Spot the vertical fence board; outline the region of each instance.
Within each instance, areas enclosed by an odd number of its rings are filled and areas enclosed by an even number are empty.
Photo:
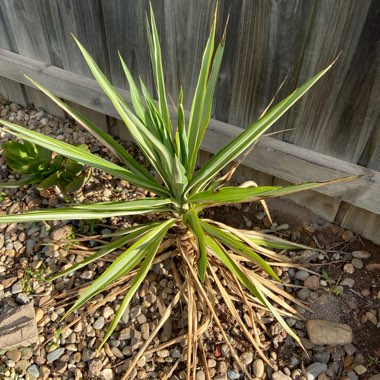
[[[0,95],[4,96],[4,97],[13,102],[15,102],[21,105],[25,106],[29,103],[28,102],[23,86],[16,82],[0,76]]]
[[[291,200],[296,203],[311,210],[316,214],[322,217],[328,221],[333,222],[338,212],[340,206],[342,202],[338,199],[310,190],[285,196],[280,198]],[[281,179],[275,178],[273,184],[275,186],[283,186],[290,185],[290,183]]]
[[[65,103],[77,110],[77,111],[88,119],[104,131],[108,132],[108,127],[107,116],[101,113],[87,108],[77,104],[75,104],[69,101],[65,101]]]
[[[43,5],[40,1],[16,0],[8,0],[0,3],[0,10],[2,15],[3,23],[6,29],[8,44],[7,49],[17,52],[28,57],[38,59],[48,63],[54,64],[51,47],[44,21],[43,10]],[[26,98],[25,103],[33,103],[36,108],[42,107],[48,112],[62,117],[65,113],[53,102],[41,92],[26,86],[22,89],[23,96],[20,94],[19,98],[24,105],[23,98]]]
[[[71,0],[60,0],[62,1],[49,0],[51,16],[44,21],[51,24],[47,27],[49,33],[56,42],[56,46],[54,54],[60,59],[62,68],[91,77],[93,77],[80,51],[71,35],[71,33],[81,42],[93,57],[102,70],[108,75],[110,70],[108,61],[102,12],[100,0],[83,0],[79,1]]]
[[[375,214],[355,206],[349,205],[345,211],[343,215],[338,215],[338,218],[336,218],[335,222],[343,227],[362,235],[362,236],[371,240],[380,245],[380,215]]]
[[[356,163],[360,156],[372,127],[371,123],[358,122],[355,118],[360,114],[360,109],[367,106],[366,101],[359,102],[361,98],[365,99],[372,86],[371,79],[364,80],[369,74],[360,63],[364,56],[369,65],[372,58],[367,54],[363,54],[363,44],[367,50],[377,39],[372,39],[365,44],[361,36],[373,28],[373,21],[366,22],[371,2],[370,0],[364,0],[359,3],[354,0],[342,0],[338,1],[317,2],[307,44],[303,53],[302,65],[298,78],[299,84],[319,70],[326,66],[341,52],[341,56],[333,68],[289,113],[286,122],[297,129],[285,135],[284,140],[339,158]],[[350,112],[355,105],[355,113]],[[360,83],[365,80],[365,84]]]
[[[116,0],[111,2],[103,0],[102,7],[108,56],[110,64],[110,72],[113,84],[119,87],[126,88],[127,84],[118,55],[118,50],[131,71],[135,79],[140,75],[150,90],[153,86],[153,79],[150,73],[150,58],[146,40],[145,15],[149,8],[147,1]]]
[[[33,104],[35,108],[41,108],[45,110],[47,112],[51,114],[56,116],[63,117],[65,116],[65,112],[57,105],[52,101],[44,94],[40,91],[34,88],[28,86],[24,86],[26,94],[27,94],[28,102]]]
[[[22,85],[6,78],[0,76],[0,94],[10,100],[24,106],[27,105],[28,102],[25,91]],[[0,47],[3,49],[11,50],[10,42],[7,31],[5,14],[3,9],[0,5]]]

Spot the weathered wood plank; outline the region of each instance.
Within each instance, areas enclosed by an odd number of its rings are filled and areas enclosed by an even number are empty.
[[[362,174],[361,178],[351,182],[346,182],[318,189],[318,192],[334,197],[376,213],[380,213],[380,173],[366,168],[324,155],[271,138],[267,137],[261,139],[254,150],[245,161],[245,165],[291,182],[314,181],[322,181],[349,175]],[[7,51],[0,50],[0,74],[9,78],[25,84],[29,84],[22,73],[26,73],[47,87],[58,96],[99,112],[118,118],[117,114],[110,102],[99,88],[96,81]],[[216,152],[241,131],[238,127],[215,120],[211,120],[202,149],[212,153]],[[120,89],[123,98],[129,99],[129,92]]]
[[[101,2],[105,31],[106,43],[110,65],[110,71],[112,83],[121,88],[126,88],[127,84],[118,55],[118,50],[130,69],[133,76],[136,78],[140,75],[149,89],[153,89],[153,79],[151,71],[149,50],[146,38],[145,17],[149,7],[148,1],[115,0],[111,2],[106,0]]]
[[[56,116],[63,117],[65,116],[65,112],[57,105],[52,101],[44,94],[40,91],[34,88],[27,86],[25,86],[25,90],[27,95],[28,101],[28,103],[32,103],[33,104],[35,108],[41,108],[45,110],[47,112],[51,114]]]
[[[108,132],[108,125],[107,116],[104,114],[88,108],[69,101],[66,101],[67,104],[77,110],[77,111],[88,119],[104,131]]]
[[[26,94],[24,86],[14,81],[8,79],[4,77],[0,77],[0,94],[10,100],[24,106],[28,105],[28,100]],[[10,41],[6,27],[6,21],[4,13],[0,6],[0,48],[7,50],[12,50]]]
[[[309,77],[324,67],[330,62],[341,52],[341,56],[333,68],[289,113],[286,120],[286,125],[294,127],[295,131],[284,134],[284,139],[295,144],[335,157],[352,162],[357,163],[373,127],[373,120],[365,120],[366,114],[378,113],[379,109],[368,108],[368,99],[374,85],[374,67],[379,64],[373,58],[378,37],[374,37],[379,23],[378,1],[365,0],[358,2],[354,0],[317,1],[309,31],[308,41],[302,54],[302,62],[297,80],[298,85],[302,83]]]
[[[28,100],[22,85],[21,85],[17,82],[4,77],[0,76],[0,95],[4,96],[4,97],[13,102],[15,102],[21,105],[25,106],[28,104]]]
[[[42,10],[40,1],[18,0],[8,0],[0,2],[0,8],[3,18],[4,25],[8,35],[10,49],[15,52],[18,52],[27,57],[41,60],[45,62],[52,63],[50,45],[44,22],[42,22]]]
[[[378,244],[380,244],[380,215],[371,212],[355,206],[351,205],[346,205],[349,206],[345,209],[342,209],[342,213],[337,215],[335,222],[343,227],[349,229]]]
[[[300,53],[303,49],[314,7],[314,1],[283,1],[237,1],[232,0],[224,2],[222,9],[224,16],[231,12],[227,34],[226,49],[216,96],[216,118],[244,128],[259,116],[267,106],[283,80],[289,73],[289,78],[284,87],[281,96],[285,95],[291,92],[294,86],[302,57]],[[278,128],[283,129],[282,122],[278,124]]]
[[[110,71],[105,39],[105,31],[104,27],[100,0],[62,0],[58,1],[50,0],[45,5],[45,10],[44,21],[46,24],[49,37],[54,42],[53,46],[54,55],[55,59],[60,61],[59,67],[93,78],[91,72],[71,35],[71,33],[83,44],[93,57],[102,70],[108,75]]]
[[[5,29],[6,36],[0,37],[3,41],[0,45],[6,49],[23,54],[28,57],[42,60],[47,63],[54,63],[49,39],[47,34],[47,30],[43,21],[43,9],[40,1],[16,0],[8,0],[10,1],[1,2],[0,7],[3,24],[0,28]],[[28,87],[21,89],[22,93],[18,97],[18,102],[22,104],[32,103],[38,108],[43,108],[48,112],[62,117],[65,113],[48,98],[35,89]]]
[[[340,206],[341,200],[315,191],[309,190],[311,191],[305,191],[281,197],[283,199],[287,199],[291,200],[297,204],[307,208],[312,211],[316,214],[322,217],[326,220],[330,222],[334,222],[336,216]],[[273,184],[273,185],[278,186],[285,186],[291,184],[290,182],[275,178]]]

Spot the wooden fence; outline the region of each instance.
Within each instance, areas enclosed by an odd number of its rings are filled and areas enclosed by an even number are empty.
[[[267,184],[327,179],[349,174],[363,174],[357,181],[291,197],[326,218],[380,242],[380,101],[380,4],[378,0],[219,0],[218,27],[217,35],[221,35],[228,13],[229,19],[225,54],[216,92],[212,121],[203,149],[207,152],[213,153],[263,111],[286,76],[286,81],[278,97],[282,98],[309,77],[327,65],[341,52],[340,57],[332,70],[285,116],[275,125],[273,131],[293,129],[264,139],[246,161],[245,175]],[[48,87],[59,96],[75,104],[101,126],[123,137],[123,130],[112,107],[95,83],[70,34],[74,34],[88,49],[100,66],[117,87],[127,88],[117,54],[118,49],[135,75],[141,75],[151,89],[153,83],[145,34],[145,18],[149,5],[147,1],[121,0],[1,0],[0,8],[0,93],[21,104],[32,103],[54,114],[63,115],[61,111],[28,83],[22,74],[28,74]],[[189,109],[215,3],[207,0],[152,0],[162,44],[167,87],[172,98],[177,99],[179,86],[183,85],[185,106]],[[128,99],[129,93],[124,90],[123,95]]]

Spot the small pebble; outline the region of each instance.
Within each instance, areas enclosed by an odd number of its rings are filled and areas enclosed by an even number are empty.
[[[272,380],[292,380],[292,378],[285,374],[281,371],[277,371],[272,374]]]
[[[264,372],[265,369],[263,360],[261,359],[257,359],[253,362],[252,367],[253,374],[257,377],[260,378],[263,376]]]
[[[348,273],[349,274],[353,274],[355,270],[353,264],[349,263],[345,264],[343,268],[344,272]]]
[[[40,372],[38,367],[34,364],[30,366],[27,370],[28,373],[36,379],[40,376]]]
[[[308,380],[312,380],[317,379],[319,375],[327,370],[327,366],[325,363],[315,362],[307,367],[306,369],[307,377]]]
[[[240,374],[237,372],[231,370],[230,369],[227,373],[228,378],[231,380],[236,380],[240,378]]]
[[[362,269],[364,265],[363,266],[363,261],[361,259],[357,258],[353,258],[351,262],[354,268],[358,269]]]
[[[112,315],[114,314],[114,310],[111,307],[107,306],[103,309],[103,310],[102,314],[105,319],[107,319]]]
[[[246,352],[241,355],[240,359],[244,365],[248,365],[248,364],[252,363],[254,357],[252,352]],[[215,364],[216,366],[216,363]]]
[[[157,351],[157,356],[159,356],[161,358],[165,358],[169,356],[170,354],[169,350],[165,349],[163,350]]]
[[[92,350],[88,348],[84,348],[82,354],[82,361],[87,362],[93,359],[95,355],[95,351]]]
[[[361,292],[362,295],[366,297],[371,295],[371,291],[368,289],[363,289]]]
[[[307,288],[302,288],[297,294],[299,299],[300,298],[302,300],[306,300],[310,295],[310,290]]]
[[[348,373],[347,371],[347,376],[349,380],[359,380],[359,378],[355,372],[353,371],[349,371]]]
[[[363,259],[368,259],[372,256],[371,255],[369,252],[363,251],[355,251],[351,253],[354,258]]]
[[[89,270],[85,270],[85,271],[81,273],[80,278],[88,280],[93,279],[95,274],[94,271]]]
[[[15,362],[15,363],[19,361],[20,360],[22,355],[20,351],[16,349],[14,349],[7,351],[5,354],[7,357],[9,359]]]
[[[363,365],[358,365],[354,367],[354,371],[359,375],[363,375],[367,370]]]
[[[21,305],[23,305],[29,303],[29,297],[24,293],[19,293],[16,298],[17,303]]]
[[[21,293],[23,291],[23,287],[21,282],[16,282],[18,283],[13,284],[11,289],[11,293],[14,295],[15,294]]]
[[[59,348],[52,351],[47,354],[47,360],[48,362],[52,362],[60,358],[65,352],[65,348]]]
[[[350,278],[346,278],[339,284],[343,286],[349,286],[347,287],[352,288],[355,282],[356,281]]]
[[[376,326],[377,324],[377,320],[376,316],[372,313],[370,312],[366,312],[365,315],[370,322]]]
[[[344,345],[344,349],[347,355],[353,355],[356,351],[356,347],[351,343],[349,344]]]
[[[105,319],[102,315],[102,317],[100,317],[94,322],[92,326],[93,326],[94,329],[99,330],[103,329],[105,323]]]
[[[101,371],[101,379],[104,380],[113,380],[115,379],[114,375],[114,371],[113,373],[112,369],[106,368]]]
[[[319,278],[318,276],[313,275],[308,277],[304,280],[304,286],[310,289],[318,289],[320,285]]]
[[[353,232],[346,230],[348,231],[344,231],[341,236],[344,241],[348,241],[352,239],[354,236]]]

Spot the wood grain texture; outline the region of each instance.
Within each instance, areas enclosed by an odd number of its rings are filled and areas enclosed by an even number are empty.
[[[340,206],[342,202],[340,199],[336,198],[311,190],[309,190],[281,197],[281,199],[287,199],[292,201],[312,211],[317,215],[322,217],[326,220],[330,222],[334,222]],[[291,183],[278,178],[274,178],[273,185],[278,186],[283,186],[290,185]]]
[[[252,168],[294,183],[306,181],[324,181],[351,175],[362,175],[362,177],[350,182],[344,182],[318,189],[318,192],[334,197],[376,213],[380,213],[380,172],[366,168],[337,159],[269,137],[263,137],[243,164]],[[30,84],[22,74],[27,74],[48,88],[58,96],[112,117],[119,118],[114,108],[106,96],[99,88],[96,81],[53,66],[6,51],[0,49],[0,73],[8,78],[26,84]],[[215,153],[241,132],[241,128],[212,119],[206,132],[204,141],[201,147],[207,152]],[[125,99],[130,100],[129,92],[120,89],[121,94]],[[174,109],[170,108],[172,116],[176,117]]]
[[[14,81],[8,79],[4,77],[0,76],[0,94],[5,97],[9,100],[25,106],[28,104],[28,100],[26,94],[24,86]],[[5,22],[5,16],[2,8],[0,6],[0,48],[7,50],[12,51],[9,39]]]
[[[44,6],[45,13],[44,20],[47,26],[48,34],[52,42],[52,47],[54,54],[55,60],[60,63],[55,64],[60,67],[92,78],[92,74],[80,52],[80,51],[71,35],[71,33],[82,43],[96,61],[100,68],[108,75],[110,71],[107,51],[106,46],[102,9],[100,0],[63,0],[57,1],[53,0],[45,1]]]
[[[0,95],[4,96],[7,99],[12,102],[15,102],[23,106],[25,106],[28,104],[28,100],[24,90],[23,86],[18,83],[18,82],[10,80],[7,78],[0,76]]]
[[[301,58],[300,53],[303,48],[313,8],[314,1],[232,1],[224,1],[223,12],[225,16],[231,7],[230,25],[228,29],[225,56],[221,71],[220,86],[217,90],[216,99],[216,118],[244,128],[258,117],[267,106],[283,80],[289,73],[289,79],[286,83],[281,94],[283,96],[291,91],[294,86],[294,77],[297,73]]]
[[[378,38],[374,32],[371,6],[378,8],[379,3],[366,0],[359,2],[352,0],[318,2],[315,8],[308,40],[303,53],[303,60],[297,80],[298,85],[307,78],[324,67],[330,62],[341,52],[341,56],[333,68],[291,111],[287,117],[287,125],[291,124],[296,130],[285,135],[284,140],[348,161],[357,163],[373,127],[372,123],[365,123],[363,118],[368,104],[368,95],[373,85],[373,75],[371,67],[374,47]]]
[[[10,49],[15,52],[18,52],[27,57],[41,60],[48,63],[52,63],[50,44],[48,38],[47,32],[43,18],[41,3],[39,0],[35,1],[21,0],[9,0],[0,2],[0,8],[3,18],[3,20],[10,44]]]
[[[88,119],[98,127],[102,129],[103,131],[108,132],[108,125],[107,116],[104,114],[88,108],[77,104],[66,100],[67,104],[75,109],[82,115]]]
[[[44,21],[42,1],[14,0],[9,0],[0,3],[0,9],[2,25],[2,37],[0,37],[1,42],[0,46],[14,52],[20,52],[27,57],[39,59],[47,63],[53,63],[52,51],[46,27]],[[48,112],[62,117],[65,113],[48,98],[40,92],[28,87],[24,87],[16,91],[21,91],[17,101],[21,104],[33,103],[36,108],[43,108]],[[35,21],[40,20],[40,22]]]
[[[42,109],[51,114],[56,116],[63,117],[65,116],[65,112],[57,105],[52,101],[44,94],[40,91],[34,88],[28,86],[24,86],[25,91],[28,99],[28,103],[33,105],[36,109]]]
[[[104,24],[108,58],[110,65],[110,74],[113,84],[122,88],[126,88],[127,83],[122,69],[118,55],[118,50],[130,69],[135,79],[140,75],[150,90],[153,88],[153,78],[151,74],[150,61],[150,57],[146,39],[145,18],[146,13],[149,9],[147,1],[120,0],[110,1],[105,0],[101,2]]]
[[[334,221],[338,224],[361,235],[366,238],[380,245],[380,215],[375,214],[367,210],[357,207],[350,205],[349,204],[347,208],[342,215],[338,214],[338,218]]]

